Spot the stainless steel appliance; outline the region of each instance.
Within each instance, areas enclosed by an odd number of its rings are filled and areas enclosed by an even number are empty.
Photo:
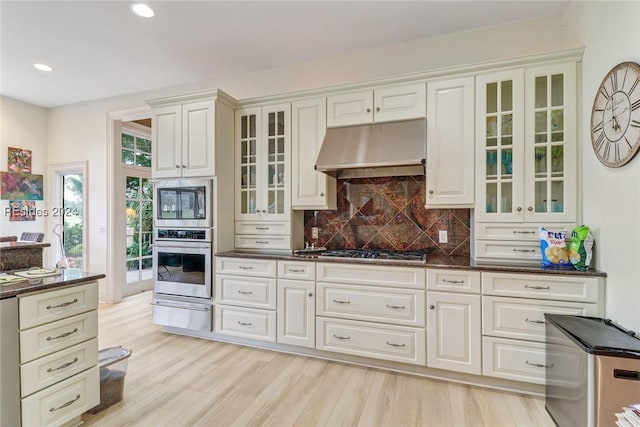
[[[372,260],[381,261],[385,260],[396,261],[411,261],[425,263],[428,251],[428,249],[422,250],[409,250],[405,251],[399,250],[367,249],[336,249],[332,250],[327,250],[320,253],[320,257],[327,257],[350,258],[356,260]]]
[[[173,327],[194,330],[201,330],[212,331],[212,263],[213,253],[212,228],[155,228],[156,235],[154,247],[154,280],[153,323]]]
[[[606,319],[565,315],[545,314],[546,350],[546,409],[558,427],[591,427],[612,426],[616,424],[616,413],[623,412],[622,408],[631,404],[640,403],[640,337]]]
[[[196,227],[207,228],[212,227],[213,221],[213,187],[211,179],[178,179],[176,180],[159,180],[155,181],[156,196],[154,200],[154,208],[155,212],[154,223],[155,227]]]

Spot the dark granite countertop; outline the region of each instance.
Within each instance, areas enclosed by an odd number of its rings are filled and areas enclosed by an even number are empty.
[[[6,284],[0,284],[0,299],[11,298],[24,293],[44,290],[71,285],[73,285],[95,280],[105,278],[105,274],[96,274],[83,271],[79,269],[70,269],[68,270],[63,270],[61,275],[34,279],[26,279]],[[4,272],[10,275],[11,272]]]
[[[21,249],[32,249],[50,247],[51,245],[50,243],[42,242],[43,243],[21,242],[0,242],[0,251],[14,250]]]
[[[546,268],[538,266],[510,264],[510,265],[477,264],[474,260],[468,257],[440,256],[428,257],[426,261],[405,261],[370,259],[341,258],[333,257],[320,257],[316,254],[293,255],[270,253],[259,253],[233,251],[219,252],[216,256],[260,259],[283,260],[314,261],[341,263],[383,265],[409,267],[446,268],[465,270],[522,273],[527,273],[582,276],[588,276],[607,277],[606,273],[593,269],[583,272],[570,269]]]

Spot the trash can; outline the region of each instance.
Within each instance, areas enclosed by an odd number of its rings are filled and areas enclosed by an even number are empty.
[[[100,404],[88,411],[94,414],[103,410],[122,400],[124,389],[124,383],[127,370],[128,359],[132,352],[119,346],[100,350],[98,356],[99,360],[98,364],[100,373]]]

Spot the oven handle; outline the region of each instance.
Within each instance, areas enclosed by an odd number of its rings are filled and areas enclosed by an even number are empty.
[[[161,248],[166,250],[173,249],[178,250],[182,250],[186,248],[191,249],[210,249],[212,246],[210,242],[205,243],[203,242],[179,241],[180,242],[172,241],[160,241],[156,240],[154,244],[154,248]]]
[[[203,308],[195,307],[189,307],[171,304],[168,304],[156,302],[152,302],[149,304],[162,307],[185,309],[195,311],[200,311],[205,312],[209,311],[209,307],[201,307]]]

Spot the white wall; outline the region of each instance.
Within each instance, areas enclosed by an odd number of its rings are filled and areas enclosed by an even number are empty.
[[[593,100],[598,87],[609,70],[618,63],[629,61],[640,63],[640,2],[631,2],[573,2],[565,15],[568,26],[584,40],[585,48],[582,67],[581,102],[581,146],[583,217],[584,223],[592,228],[596,244],[596,268],[608,273],[606,296],[606,316],[626,327],[640,331],[640,155],[636,156],[630,163],[621,168],[607,168],[598,161],[592,150],[589,127]]]
[[[5,97],[0,97],[0,171],[8,171],[8,147],[24,148],[32,151],[32,173],[46,176],[47,154],[47,110],[43,108]],[[22,232],[42,232],[46,233],[45,242],[53,242],[53,236],[46,229],[46,218],[42,216],[37,216],[35,221],[22,221],[10,222],[7,210],[9,205],[8,201],[2,200],[0,204],[0,236],[13,235],[20,237]],[[45,200],[35,202],[36,209],[44,210],[48,195],[45,190],[44,196]]]

